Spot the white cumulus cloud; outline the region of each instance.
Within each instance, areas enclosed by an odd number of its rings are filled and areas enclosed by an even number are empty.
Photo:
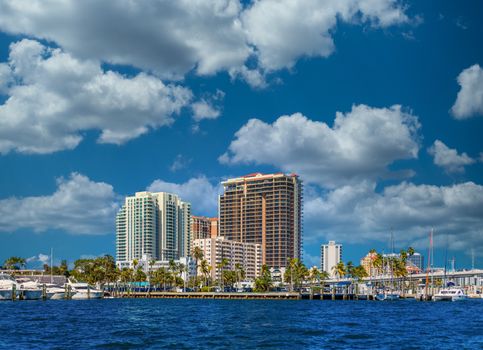
[[[55,0],[47,2],[40,0],[15,1],[3,0],[0,4],[0,28],[12,34],[24,34],[55,42],[78,57],[94,59],[116,64],[127,64],[155,72],[164,78],[179,78],[194,68],[200,74],[212,74],[222,69],[242,65],[251,51],[246,43],[238,16],[241,9],[240,3],[236,0],[195,1],[191,0],[167,1],[95,1]]]
[[[248,37],[248,41],[255,46],[261,67],[268,70],[274,70],[292,67],[301,56],[314,57],[328,57],[335,49],[333,34],[338,20],[352,23],[368,22],[375,26],[385,27],[391,25],[407,22],[408,18],[404,12],[404,8],[395,1],[379,0],[349,0],[345,1],[335,0],[324,1],[314,0],[303,1],[289,0],[263,0],[254,2],[242,15],[243,25]]]
[[[82,132],[90,130],[101,130],[98,142],[121,144],[153,129],[173,123],[175,114],[190,103],[192,96],[191,90],[178,86],[165,84],[158,78],[142,73],[130,78],[111,71],[103,71],[98,62],[90,60],[80,60],[59,49],[51,49],[34,40],[25,39],[11,45],[8,63],[1,66],[4,75],[9,74],[15,78],[15,83],[9,83],[6,89],[7,99],[0,107],[0,153],[7,153],[13,150],[23,153],[49,153],[60,150],[75,148],[82,139]]]
[[[427,248],[427,238],[429,230],[434,227],[438,235],[437,243],[440,247],[449,242],[450,249],[459,250],[470,247],[483,249],[483,186],[470,182],[449,186],[417,185],[407,182],[387,187],[380,193],[375,192],[375,183],[363,182],[359,184],[343,186],[318,196],[311,196],[307,199],[305,207],[305,229],[307,233],[304,240],[308,242],[318,242],[322,239],[336,238],[341,241],[349,243],[359,243],[373,240],[389,242],[391,228],[395,233],[395,239],[401,246],[414,245]]]
[[[473,158],[469,157],[466,153],[458,154],[458,151],[456,149],[452,149],[448,147],[440,140],[436,140],[433,144],[428,150],[429,154],[433,156],[434,164],[443,168],[449,173],[463,173],[465,165],[470,165],[476,162]]]
[[[157,179],[148,186],[147,191],[156,192],[167,192],[179,195],[182,200],[190,202],[192,207],[191,209],[193,214],[195,215],[216,216],[218,207],[218,196],[221,190],[219,183],[214,185],[204,176],[199,176],[182,183],[172,183]]]
[[[457,98],[451,110],[453,116],[457,119],[465,119],[477,115],[483,115],[483,69],[477,64],[476,64],[462,71],[457,78],[458,84],[462,87],[458,93]]]
[[[387,108],[374,108],[364,105],[358,105],[346,114],[338,112],[332,127],[323,122],[311,120],[299,113],[278,118],[272,125],[257,119],[251,119],[235,134],[235,138],[231,143],[227,152],[220,157],[220,162],[229,164],[240,163],[269,164],[288,172],[296,172],[302,175],[305,181],[318,184],[324,187],[335,187],[343,184],[359,182],[363,180],[395,175],[386,168],[396,160],[416,158],[419,150],[418,133],[419,123],[417,117],[405,111],[398,105]]]
[[[193,70],[197,75],[208,75],[227,70],[233,76],[240,76],[253,86],[263,87],[265,83],[264,72],[290,67],[301,57],[326,57],[334,51],[333,34],[339,21],[357,24],[368,24],[375,27],[385,27],[408,22],[405,7],[395,0],[310,0],[306,1],[284,0],[257,0],[244,5],[238,0],[119,1],[71,0],[0,0],[0,29],[14,35],[24,35],[53,42],[77,57],[98,60],[114,64],[131,65],[169,79],[180,79]],[[246,67],[254,58],[257,66],[254,70]]]
[[[28,229],[38,232],[50,230],[59,230],[73,234],[104,234],[114,232],[114,220],[118,207],[118,201],[111,185],[101,182],[95,182],[83,175],[73,172],[68,179],[62,178],[57,179],[57,189],[52,195],[19,198],[13,197],[0,200],[0,232],[11,232],[20,229]]]

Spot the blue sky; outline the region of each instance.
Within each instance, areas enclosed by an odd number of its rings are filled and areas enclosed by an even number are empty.
[[[305,185],[304,234],[305,263],[317,264],[321,244],[332,238],[344,244],[344,260],[358,261],[371,247],[388,251],[390,231],[394,232],[397,250],[412,245],[425,254],[430,227],[435,227],[436,262],[442,265],[445,247],[460,267],[470,267],[472,249],[480,267],[483,244],[483,59],[481,14],[483,5],[478,1],[420,1],[364,0],[299,2],[262,0],[252,3],[223,0],[199,2],[76,2],[42,3],[0,1],[0,261],[14,254],[30,258],[33,267],[54,247],[56,257],[70,260],[114,252],[114,218],[123,197],[145,189],[172,191],[191,201],[194,215],[216,215],[216,201],[220,180],[249,173],[279,171],[299,173]]]

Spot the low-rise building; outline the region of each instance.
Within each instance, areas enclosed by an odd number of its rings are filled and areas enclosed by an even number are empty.
[[[193,258],[189,257],[182,257],[178,259],[174,260],[154,260],[148,255],[143,255],[141,259],[137,260],[135,266],[133,260],[127,261],[117,261],[116,265],[119,269],[128,268],[141,268],[148,277],[151,271],[155,271],[161,268],[165,268],[168,271],[171,267],[170,261],[175,263],[178,267],[181,263],[184,269],[181,273],[180,271],[180,276],[183,280],[188,281],[190,277],[194,277],[196,274],[196,264]]]
[[[238,263],[245,273],[245,279],[252,280],[259,276],[262,264],[262,248],[260,244],[246,243],[228,240],[223,237],[214,237],[212,238],[197,239],[193,241],[193,246],[201,248],[205,259],[211,267],[211,279],[219,279],[222,272],[220,265],[223,259],[226,259],[228,263],[222,270],[235,270]],[[198,265],[202,262],[198,260]],[[200,275],[202,272],[198,271]]]

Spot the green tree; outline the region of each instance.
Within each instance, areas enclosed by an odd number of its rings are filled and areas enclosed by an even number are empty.
[[[234,283],[236,283],[237,279],[236,272],[235,270],[224,270],[223,272],[222,270],[223,285],[233,287]]]
[[[253,289],[257,292],[268,292],[272,286],[272,281],[270,271],[267,265],[262,265],[261,272],[261,273],[259,277],[255,279],[255,289]]]
[[[220,278],[220,286],[223,292],[224,289],[223,280],[223,271],[225,267],[229,264],[229,260],[226,258],[222,258],[220,262],[220,263],[217,264],[217,266]]]
[[[19,270],[26,267],[26,260],[27,259],[16,256],[13,256],[5,260],[4,264],[3,264],[5,269],[10,270]]]
[[[120,281],[124,283],[129,283],[133,281],[134,279],[134,273],[133,269],[125,267],[121,270],[120,275]]]
[[[198,275],[198,268],[199,270],[198,262],[202,260],[204,256],[202,249],[198,246],[195,246],[192,251],[191,254],[193,258],[195,261],[196,270],[195,271],[195,276],[197,279]]]
[[[200,267],[201,273],[203,274],[204,278],[204,286],[208,286],[208,277],[211,271],[211,265],[209,265],[207,260],[203,259],[201,262]]]
[[[346,274],[349,277],[353,277],[354,269],[355,267],[352,261],[348,261],[345,266]]]
[[[236,263],[235,266],[235,271],[236,283],[237,283],[244,280],[246,276],[246,273],[242,265],[238,263]]]
[[[139,267],[135,270],[134,277],[134,281],[137,282],[142,282],[146,281],[147,277],[145,273],[142,269],[143,268]]]
[[[337,277],[339,279],[345,276],[346,274],[346,268],[345,264],[341,261],[342,262],[337,263],[332,269],[334,273]]]
[[[361,280],[365,277],[368,277],[367,271],[365,270],[363,266],[359,265],[355,267],[354,267],[352,271],[352,277],[356,278],[360,281]]]
[[[284,276],[284,280],[286,283],[290,283],[290,287],[291,291],[292,291],[301,287],[303,281],[307,278],[308,274],[308,269],[301,263],[299,259],[295,258],[287,260],[288,262]]]
[[[415,254],[415,250],[414,248],[410,246],[409,248],[408,246],[407,252],[409,257],[413,256]]]

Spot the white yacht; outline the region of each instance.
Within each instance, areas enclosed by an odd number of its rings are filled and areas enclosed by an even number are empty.
[[[17,280],[18,285],[19,289],[19,295],[25,300],[38,300],[42,298],[42,289],[37,282],[29,280],[29,279],[22,278]]]
[[[76,300],[89,299],[99,299],[103,297],[103,291],[95,288],[86,283],[76,283],[68,282],[66,286],[70,286],[72,295],[72,299]]]
[[[50,300],[60,300],[65,298],[65,288],[59,286],[55,284],[49,283],[48,283],[44,286],[46,286],[46,298]]]
[[[9,275],[4,273],[0,273],[0,300],[12,300],[13,292],[15,289],[16,297],[19,295],[19,285],[12,276]]]
[[[468,299],[468,297],[462,288],[454,287],[448,287],[450,288],[445,288],[440,290],[438,293],[433,296],[433,300],[436,301],[459,301]]]

